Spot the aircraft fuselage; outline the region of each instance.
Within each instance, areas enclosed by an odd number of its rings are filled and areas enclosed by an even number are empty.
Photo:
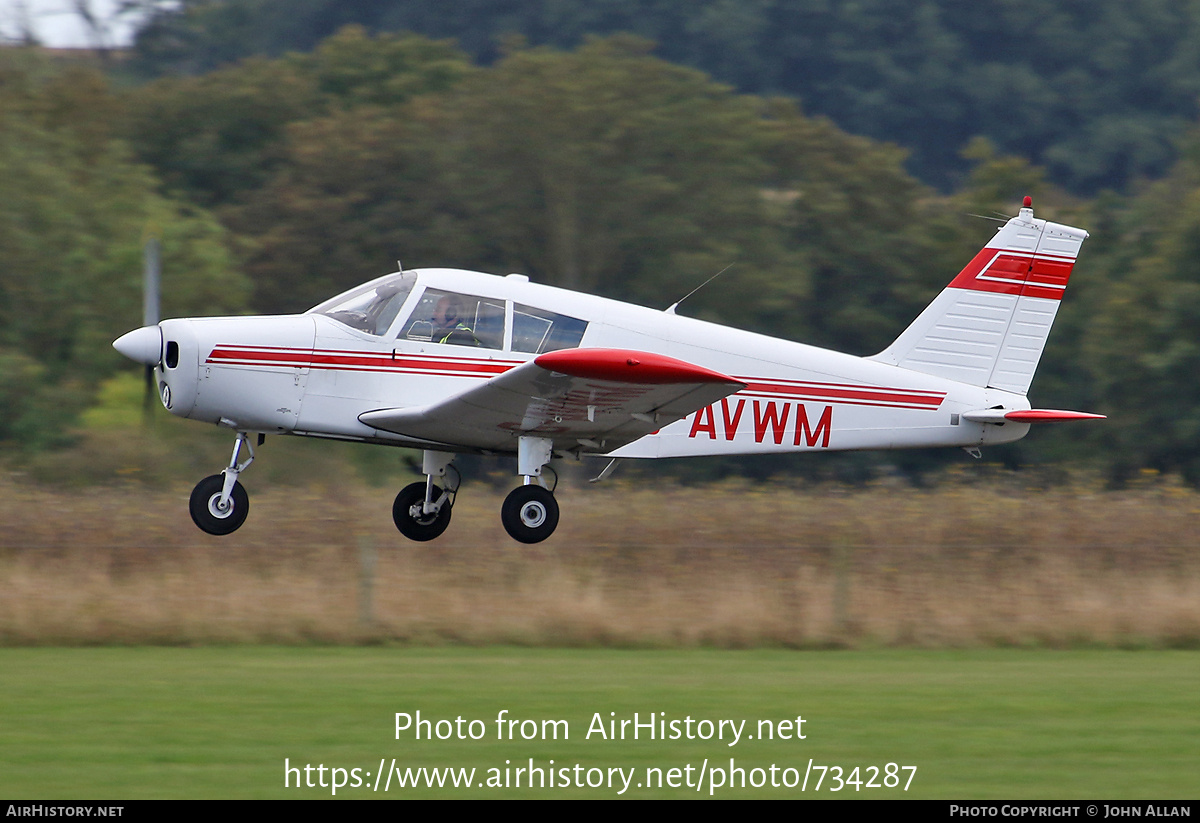
[[[360,414],[381,408],[422,407],[535,358],[536,352],[513,351],[511,333],[494,349],[408,338],[407,321],[425,289],[464,292],[494,301],[512,319],[515,306],[531,307],[587,322],[577,347],[631,349],[660,353],[715,370],[747,383],[745,389],[621,448],[581,447],[568,436],[554,447],[620,457],[669,457],[740,453],[983,445],[1019,440],[1028,430],[1028,424],[989,425],[962,420],[964,410],[994,407],[1029,408],[1025,397],[994,389],[975,387],[869,360],[664,312],[504,277],[432,268],[416,272],[416,285],[385,335],[374,335],[314,311],[303,315],[166,320],[160,323],[167,354],[156,373],[164,405],[173,414],[246,431],[327,437],[421,447],[443,445],[461,452],[463,444],[409,437],[373,428],[359,420]],[[555,439],[564,427],[549,413],[525,430]],[[470,448],[515,454],[518,432]]]

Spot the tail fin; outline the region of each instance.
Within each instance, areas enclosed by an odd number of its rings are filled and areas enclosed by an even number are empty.
[[[870,359],[982,387],[991,387],[1021,394],[1027,393],[1083,240],[1088,236],[1087,231],[1034,218],[1031,199],[1027,197],[1018,217],[1013,217],[902,334],[887,349]]]

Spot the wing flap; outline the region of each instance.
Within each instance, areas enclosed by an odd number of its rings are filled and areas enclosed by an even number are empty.
[[[602,453],[621,447],[743,388],[746,384],[719,372],[655,353],[610,349],[571,349],[547,353],[437,403],[421,407],[382,409],[364,413],[358,418],[369,426],[409,437],[470,449],[515,451],[518,436],[527,435],[552,439],[555,449]]]

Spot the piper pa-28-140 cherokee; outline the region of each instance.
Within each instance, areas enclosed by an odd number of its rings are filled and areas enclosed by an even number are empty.
[[[346,292],[300,315],[173,319],[128,332],[113,344],[121,354],[153,368],[162,404],[174,415],[224,425],[237,433],[230,465],[196,485],[189,504],[194,522],[209,534],[229,534],[245,522],[249,500],[239,478],[255,456],[249,436],[279,433],[385,444],[422,449],[425,479],[400,490],[393,507],[394,524],[409,539],[432,540],[446,529],[460,480],[451,463],[457,453],[514,455],[523,480],[502,505],[502,523],[514,539],[531,544],[549,537],[558,523],[558,505],[543,471],[554,457],[648,458],[911,447],[962,447],[977,455],[980,446],[1018,441],[1037,422],[1101,417],[1085,413],[1031,408],[1026,396],[1086,231],[1035,218],[1028,197],[1024,206],[885,351],[865,359],[677,315],[538,284],[521,275],[497,276],[451,269],[402,270]]]

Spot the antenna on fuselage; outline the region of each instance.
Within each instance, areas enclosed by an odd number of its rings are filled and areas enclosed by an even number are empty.
[[[734,265],[734,263],[730,263],[718,272],[710,277],[687,294],[682,298],[669,306],[665,311],[666,313],[675,314],[678,306],[687,299],[706,286]]]

